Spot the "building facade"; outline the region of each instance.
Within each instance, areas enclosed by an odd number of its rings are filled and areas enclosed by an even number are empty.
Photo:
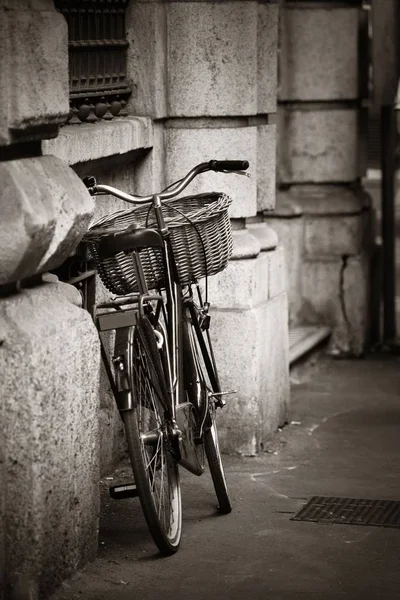
[[[1,173],[0,334],[1,395],[0,444],[0,569],[8,599],[20,589],[40,590],[44,595],[96,553],[99,501],[98,480],[113,467],[125,448],[121,428],[102,367],[97,333],[77,287],[66,283],[74,272],[74,251],[92,219],[124,205],[107,197],[93,202],[80,178],[92,173],[99,181],[139,194],[154,192],[177,179],[197,163],[212,159],[247,159],[250,163],[251,179],[213,173],[197,179],[190,192],[221,190],[232,196],[233,257],[225,271],[209,282],[215,348],[224,388],[238,390],[219,420],[223,450],[252,456],[262,451],[267,439],[289,418],[288,323],[326,323],[333,331],[332,348],[360,355],[367,339],[369,264],[371,245],[369,200],[359,184],[363,169],[363,116],[359,36],[364,15],[359,2],[277,2],[273,0],[184,1],[130,0],[91,1],[0,0],[1,66],[0,169]],[[84,284],[87,306],[108,294],[96,278]]]

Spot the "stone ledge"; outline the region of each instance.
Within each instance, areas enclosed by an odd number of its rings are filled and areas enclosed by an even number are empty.
[[[272,219],[289,218],[297,218],[302,217],[303,213],[301,206],[296,202],[292,195],[290,191],[277,191],[276,198],[276,205],[274,211],[264,211],[264,218],[267,219],[274,218]]]
[[[71,165],[128,153],[135,150],[148,149],[153,146],[153,124],[152,119],[145,117],[127,117],[92,124],[86,123],[75,125],[68,125],[61,129],[59,136],[55,140],[43,141],[43,153],[56,156]]]
[[[359,214],[370,207],[370,197],[361,186],[331,185],[316,184],[312,185],[307,185],[292,186],[288,194],[287,199],[294,201],[304,215],[338,216],[345,215],[354,215]]]

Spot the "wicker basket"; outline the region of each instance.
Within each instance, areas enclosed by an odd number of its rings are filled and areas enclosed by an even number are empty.
[[[180,284],[186,285],[203,277],[216,274],[225,268],[232,253],[232,236],[228,209],[232,199],[221,193],[211,193],[179,198],[163,203],[163,214],[170,233],[171,244],[177,268]],[[131,255],[121,252],[110,258],[99,260],[98,245],[102,237],[116,231],[121,231],[133,223],[140,227],[157,227],[154,212],[151,204],[131,209],[120,211],[104,217],[93,224],[83,239],[88,245],[101,279],[106,287],[113,293],[121,295],[138,291],[134,267]],[[153,248],[145,248],[140,254],[143,268],[149,289],[164,287],[164,271],[161,250]]]

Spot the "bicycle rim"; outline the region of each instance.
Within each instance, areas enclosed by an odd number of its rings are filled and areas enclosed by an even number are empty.
[[[232,509],[228,491],[218,439],[218,434],[216,422],[216,413],[215,400],[210,396],[208,412],[206,416],[203,438],[205,451],[215,491],[219,504],[218,508],[221,513],[226,514],[230,513]],[[193,351],[199,371],[199,375],[206,392],[220,392],[218,384],[212,385],[211,380],[218,382],[218,376],[216,373],[216,366],[209,353],[210,360],[213,366],[216,377],[212,378],[208,374],[205,361],[199,340],[199,336],[205,337],[200,327],[194,325],[189,311],[187,308],[186,317],[191,324],[192,334],[190,337]],[[206,343],[206,347],[210,345],[210,344]]]
[[[180,542],[182,525],[181,496],[178,467],[169,449],[168,423],[165,418],[165,409],[158,392],[162,386],[159,381],[154,381],[156,375],[155,362],[158,366],[159,357],[150,348],[156,348],[155,340],[148,339],[151,334],[147,323],[145,335],[148,343],[143,343],[143,338],[136,328],[132,341],[131,380],[134,397],[134,409],[122,413],[125,426],[129,455],[143,512],[152,537],[161,553],[168,555],[177,551]]]

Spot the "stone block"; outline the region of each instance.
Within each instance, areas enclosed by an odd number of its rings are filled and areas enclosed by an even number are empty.
[[[341,301],[337,308],[337,324],[334,330],[331,343],[332,349],[335,353],[362,356],[368,342],[370,283],[370,269],[369,256],[366,252],[357,256],[349,257],[343,264],[340,295]]]
[[[248,160],[251,167],[257,168],[257,127],[215,128],[205,126],[204,128],[166,128],[165,133],[166,163],[166,178],[168,183],[179,179],[196,164],[213,159],[222,160]],[[196,178],[188,189],[186,193],[191,194],[216,190],[225,192],[234,199],[230,209],[230,214],[233,219],[255,215],[257,199],[256,179],[236,175],[210,172]]]
[[[152,126],[153,130],[153,147],[152,152],[145,153],[134,165],[134,187],[135,193],[142,195],[147,195],[150,193],[162,190],[166,187],[165,174],[164,170],[165,160],[164,135],[164,127],[162,122],[154,122]]]
[[[285,254],[285,264],[286,282],[289,305],[289,313],[291,325],[299,322],[299,315],[302,303],[301,292],[301,280],[303,255],[304,222],[301,214],[294,217],[284,218],[270,218],[268,214],[265,219],[277,233],[280,245],[284,248]]]
[[[0,112],[0,145],[3,146],[9,143],[10,139],[8,127],[9,123],[9,112],[8,105],[9,101],[10,71],[9,61],[10,51],[9,26],[8,19],[5,15],[5,11],[4,7],[0,7],[0,104],[3,108]]]
[[[257,155],[257,211],[272,210],[275,208],[276,180],[276,124],[268,125],[258,126]]]
[[[73,171],[59,160],[53,157],[48,156],[3,162],[0,166],[0,176],[2,183],[0,202],[2,217],[0,225],[0,236],[3,242],[0,260],[0,284],[6,283],[30,276],[36,273],[50,270],[60,265],[71,253],[87,229],[93,209],[93,202],[84,185]]]
[[[238,260],[230,261],[226,269],[214,277],[210,278],[209,285],[209,295],[213,307],[221,309],[238,309],[243,310],[252,308],[257,306],[269,297],[269,260],[268,253],[261,253],[258,257],[245,260]]]
[[[43,153],[55,156],[70,165],[87,162],[103,158],[122,155],[134,151],[151,149],[153,145],[153,124],[151,119],[143,117],[121,117],[110,121],[105,121],[93,123],[82,123],[78,125],[68,125],[62,128],[57,138],[53,140],[44,141],[42,145]]]
[[[288,421],[290,405],[289,370],[288,310],[287,293],[282,293],[269,301],[263,311],[263,319],[258,336],[258,342],[262,356],[260,368],[259,394],[261,425],[260,438],[260,451],[265,447],[265,443],[276,431],[278,427],[283,425]]]
[[[302,299],[301,320],[305,323],[314,324],[323,324],[335,326],[337,316],[338,306],[340,306],[340,284],[343,265],[343,261],[338,258],[333,260],[329,259],[314,261],[304,261],[302,267]]]
[[[269,251],[265,253],[267,255],[269,263],[269,298],[273,298],[286,292],[287,288],[285,264],[285,248],[281,245],[274,250]]]
[[[209,285],[209,295],[213,306],[219,309],[239,309],[243,310],[256,307],[268,300],[286,291],[286,282],[284,258],[284,251],[281,246],[273,250],[261,252],[256,258],[247,258],[243,260],[231,260],[226,269],[214,277],[210,278]]]
[[[302,185],[290,187],[290,198],[304,215],[320,216],[338,216],[355,215],[369,209],[371,205],[371,196],[360,186],[354,183],[350,185]]]
[[[128,5],[126,16],[126,33],[129,44],[127,55],[127,74],[132,93],[128,103],[130,113],[135,115],[150,116],[154,118],[162,118],[168,116],[167,103],[167,49],[166,6],[161,2],[145,2],[135,1]]]
[[[233,248],[231,260],[233,260],[254,258],[258,256],[261,250],[261,244],[258,236],[254,235],[252,230],[249,228],[234,229],[233,227],[232,232]]]
[[[316,258],[322,255],[336,256],[351,255],[359,254],[362,250],[364,243],[364,234],[365,214],[357,214],[359,215],[337,216],[330,215],[326,217],[320,216],[309,216],[305,217],[304,231],[304,249],[306,257],[312,257]]]
[[[70,303],[55,284],[46,284],[2,300],[0,304],[0,325],[1,337],[0,356],[1,380],[0,427],[5,444],[2,448],[5,459],[5,509],[6,569],[7,583],[17,589],[25,581],[39,588],[39,597],[43,597],[84,562],[95,557],[96,553],[99,505],[99,461],[98,404],[100,356],[97,333],[88,313]]]
[[[0,11],[1,33],[6,35],[0,59],[0,85],[3,107],[7,107],[0,122],[0,143],[5,144],[15,141],[23,141],[53,137],[57,134],[58,125],[64,121],[69,111],[68,62],[68,42],[67,25],[63,16],[57,12],[51,2],[41,3],[34,2],[19,10],[13,10],[16,6],[1,6]]]
[[[278,244],[278,237],[276,233],[272,228],[268,226],[266,222],[262,221],[262,215],[257,215],[259,216],[251,218],[246,221],[246,228],[250,231],[251,235],[257,238],[260,244],[260,250],[263,251],[275,250]],[[254,219],[254,222],[251,220]]]
[[[219,414],[220,445],[224,452],[254,455],[261,451],[266,440],[286,420],[289,396],[287,308],[286,295],[282,294],[256,308],[245,310],[212,310],[214,346],[222,387],[227,390],[236,389],[237,394],[227,397],[227,406]]]
[[[6,546],[5,525],[6,521],[5,517],[6,489],[5,456],[4,454],[5,442],[4,431],[3,433],[0,427],[0,600],[5,600],[4,592],[6,583],[5,579],[6,569]],[[0,416],[2,411],[0,407]]]
[[[171,2],[167,4],[168,60],[168,108],[169,116],[232,116],[257,114],[257,43],[258,7],[256,1],[240,2],[189,2]]]
[[[277,4],[263,3],[259,3],[258,8],[258,25],[257,38],[258,54],[257,77],[257,100],[258,114],[272,113],[276,112],[277,80],[277,64],[278,34],[279,7]]]
[[[287,107],[280,110],[278,122],[278,179],[280,183],[337,182],[348,182],[355,181],[359,175],[358,144],[358,109],[337,108],[303,109],[299,105],[296,109]]]
[[[293,4],[282,10],[281,29],[280,67],[281,79],[279,96],[281,100],[346,100],[355,99],[359,96],[358,81],[358,32],[360,11],[358,7],[298,7]]]
[[[357,256],[345,257],[341,260],[330,260],[308,261],[303,263],[302,292],[303,305],[302,310],[302,321],[308,323],[328,324],[332,329],[332,335],[330,345],[332,352],[340,354],[344,353],[356,356],[361,356],[368,340],[369,304],[369,255],[367,251]]]
[[[114,398],[110,396],[110,402],[109,407],[101,409],[99,415],[99,434],[102,441],[100,449],[100,476],[104,477],[110,474],[122,458],[127,451],[123,424],[116,406]],[[104,397],[104,391],[101,387],[101,392]]]
[[[81,179],[89,173],[95,177],[98,182],[107,185],[128,191],[135,191],[135,165],[132,161],[127,163],[123,162],[117,165],[112,164],[108,167],[103,164],[94,166],[89,163],[83,163],[74,166],[74,170]],[[94,200],[94,205],[92,222],[93,222],[104,216],[120,210],[132,208],[132,205],[122,200],[111,195],[107,195],[96,196]]]

